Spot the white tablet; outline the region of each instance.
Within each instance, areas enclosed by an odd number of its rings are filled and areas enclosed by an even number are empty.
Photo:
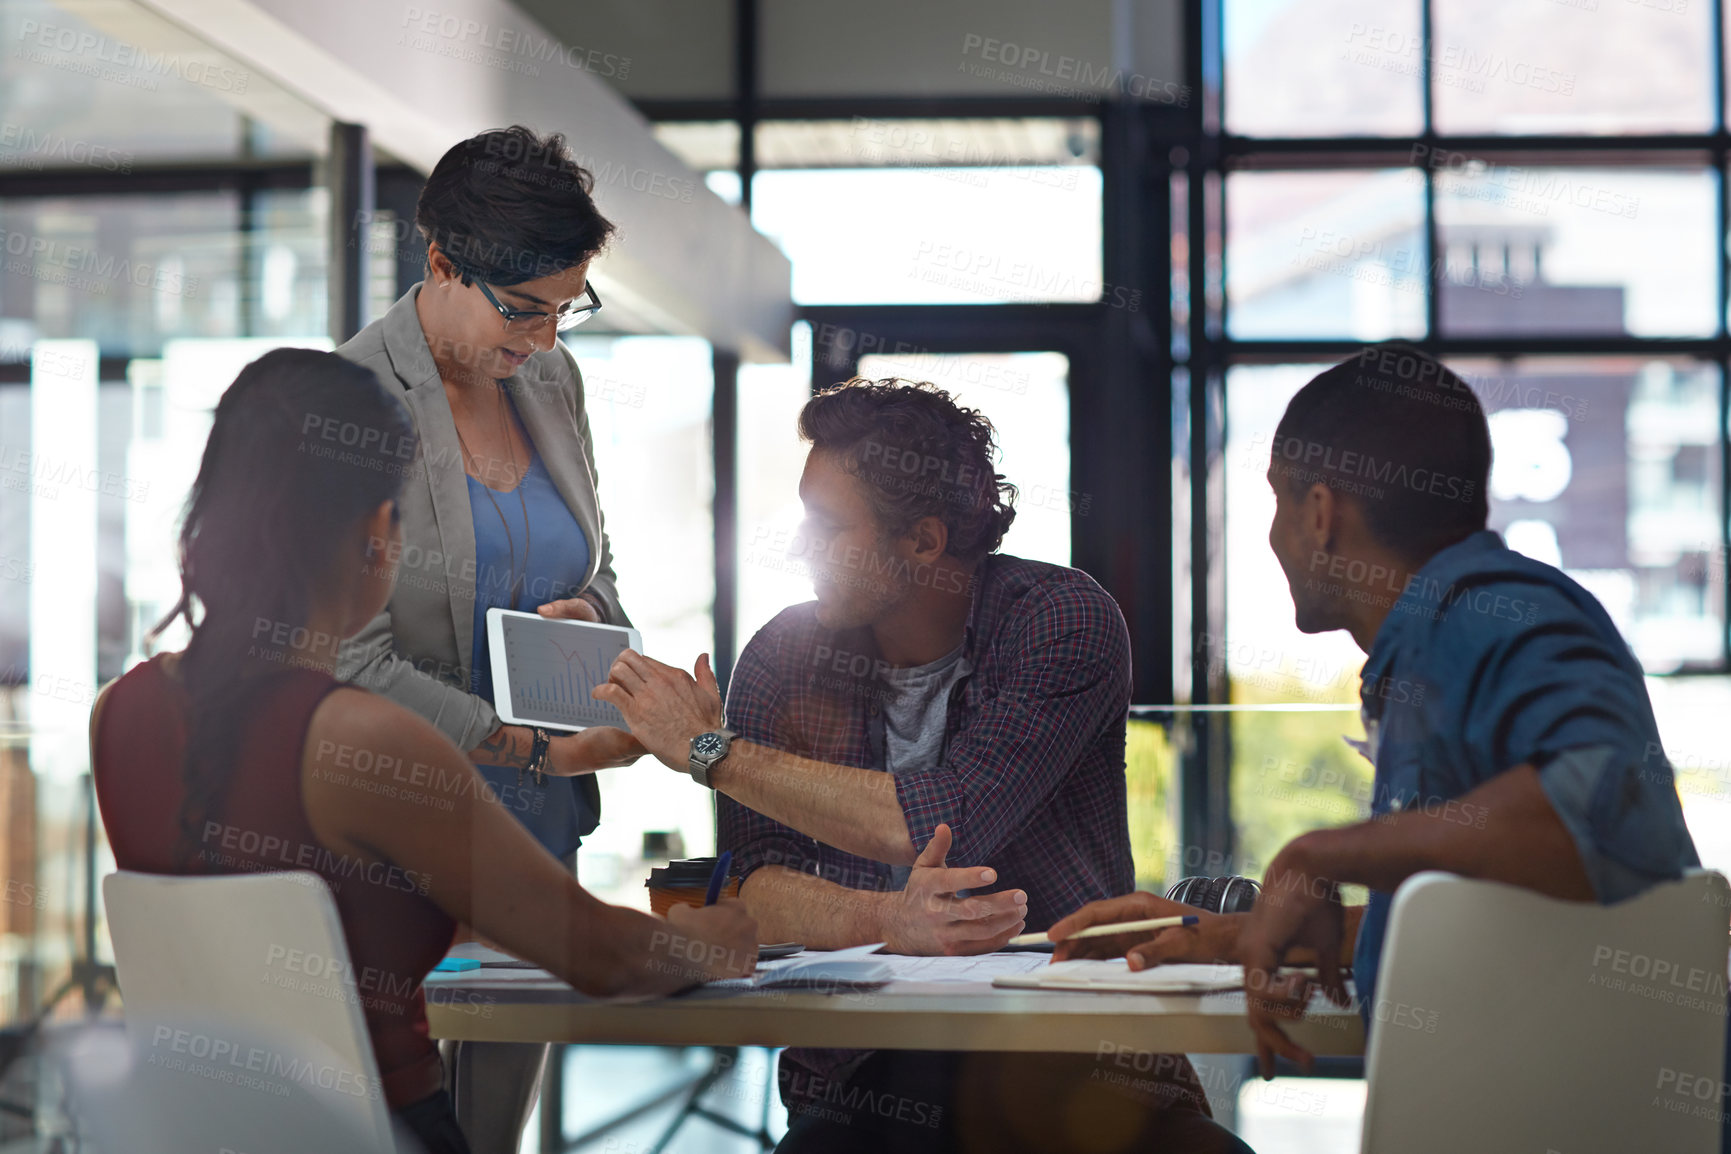
[[[569,731],[595,726],[628,727],[622,714],[613,705],[590,698],[591,688],[606,681],[612,664],[626,647],[641,652],[641,637],[636,629],[579,621],[543,618],[539,614],[491,608],[486,613],[496,712],[504,722]]]

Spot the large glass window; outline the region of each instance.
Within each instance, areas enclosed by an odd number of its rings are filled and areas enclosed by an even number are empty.
[[[1426,254],[1424,168],[1375,171],[1235,173],[1227,181],[1227,278],[1230,333],[1237,339],[1338,336],[1366,340],[1424,336],[1428,295],[1438,292],[1442,332],[1451,335],[1694,336],[1713,331],[1717,269],[1714,245],[1715,178],[1705,170],[1581,169],[1488,161],[1460,151],[1414,149],[1414,155],[1436,173],[1438,257]]]
[[[1095,160],[1097,125],[1093,120],[890,120],[856,117],[847,121],[771,122],[758,128],[759,170],[753,181],[753,225],[780,245],[793,263],[793,298],[800,304],[908,303],[919,304],[1094,301],[1110,293],[1102,281],[1100,171]]]
[[[1290,398],[1325,365],[1241,366],[1232,370],[1227,381],[1228,415],[1227,467],[1224,474],[1227,565],[1226,599],[1227,635],[1202,638],[1202,659],[1231,677],[1235,700],[1256,703],[1355,703],[1363,655],[1345,633],[1304,634],[1298,630],[1285,576],[1267,540],[1276,505],[1274,492],[1266,478],[1274,432]]]
[[[1306,634],[1298,631],[1286,578],[1267,540],[1276,500],[1266,477],[1274,431],[1290,398],[1325,365],[1239,366],[1227,378],[1227,466],[1224,472],[1227,563],[1225,635],[1199,638],[1200,656],[1214,674],[1223,672],[1230,678],[1232,704],[1241,707],[1230,715],[1230,782],[1237,871],[1256,877],[1285,842],[1301,833],[1358,820],[1368,812],[1372,766],[1343,739],[1361,740],[1364,733],[1357,714],[1359,674],[1365,656],[1345,632]]]
[[[1642,338],[1709,338],[1724,334],[1718,175],[1684,148],[1635,152],[1606,145],[1610,133],[1700,133],[1714,128],[1712,5],[1441,0],[1431,5],[1310,4],[1309,0],[1228,0],[1222,7],[1227,132],[1293,138],[1263,154],[1251,143],[1233,158],[1224,188],[1226,335],[1216,353],[1232,366],[1247,342],[1276,341],[1297,362],[1308,340],[1427,339],[1477,390],[1489,415],[1495,451],[1490,523],[1516,548],[1559,565],[1602,600],[1651,673],[1725,667],[1722,348],[1703,361],[1678,360]],[[1227,639],[1211,639],[1210,660],[1233,677],[1235,701],[1268,691],[1277,700],[1348,699],[1359,656],[1293,631],[1282,579],[1263,540],[1272,501],[1261,478],[1271,428],[1292,391],[1342,351],[1338,343],[1306,365],[1235,365],[1227,375]],[[1401,148],[1399,168],[1341,146],[1340,135],[1408,135],[1420,127],[1440,136]],[[1280,83],[1275,51],[1325,35],[1342,40],[1339,52],[1293,52],[1323,95]],[[1433,100],[1412,120],[1393,81],[1380,108],[1357,96],[1366,71],[1411,79],[1415,100],[1428,83]],[[1573,339],[1594,341],[1600,356],[1472,356],[1472,341],[1524,341],[1561,354]],[[1505,134],[1511,142],[1491,155],[1448,145],[1449,133]],[[1314,104],[1330,98],[1366,114],[1361,122]],[[1521,135],[1580,133],[1574,141],[1519,142]]]
[[[167,341],[159,358],[134,358],[127,367],[132,399],[124,459],[125,539],[126,656],[123,667],[146,658],[144,638],[181,596],[176,547],[180,516],[200,465],[217,401],[243,367],[269,350],[287,345],[331,349],[331,341],[323,336],[294,338],[185,338]],[[156,641],[153,652],[178,649],[188,640],[183,620],[178,622]]]
[[[1674,770],[1684,815],[1704,867],[1731,873],[1731,752],[1725,744],[1723,720],[1731,709],[1731,680],[1723,677],[1649,677],[1648,688],[1666,755]]]
[[[283,336],[322,332],[328,323],[327,269],[329,248],[328,195],[323,187],[304,190],[266,190],[255,195],[252,208],[252,228],[241,236],[241,282],[240,287],[241,331],[250,335]],[[372,270],[372,316],[378,316],[396,300],[394,263],[374,260]]]
[[[1143,710],[1129,720],[1126,733],[1126,788],[1128,821],[1136,888],[1162,893],[1178,879],[1202,867],[1201,861],[1188,861],[1178,834],[1177,793],[1174,787],[1183,739],[1184,712]]]
[[[1230,840],[1238,869],[1255,874],[1292,835],[1361,818],[1370,803],[1371,764],[1355,750],[1361,653],[1345,634],[1299,634],[1285,579],[1266,541],[1274,500],[1265,478],[1273,429],[1293,392],[1360,342],[1402,337],[1423,342],[1468,381],[1487,411],[1493,445],[1489,522],[1514,549],[1557,566],[1599,598],[1641,662],[1692,835],[1710,867],[1731,864],[1731,774],[1714,726],[1729,700],[1726,670],[1725,337],[1725,210],[1702,135],[1723,129],[1713,98],[1724,59],[1722,3],[1590,0],[1222,0],[1223,160],[1189,180],[1206,197],[1223,180],[1224,218],[1185,241],[1224,255],[1225,326],[1182,353],[1225,368],[1225,467],[1216,474],[1194,461],[1195,484],[1225,485],[1225,570],[1196,576],[1224,583],[1225,627],[1197,625],[1191,658],[1230,684],[1229,738],[1201,751],[1210,800],[1230,797],[1230,834],[1210,811],[1185,835],[1213,843]],[[1297,1121],[1242,1100],[1240,1133],[1262,1142],[1298,1141]],[[1303,1119],[1303,1142],[1324,1143],[1323,1124]],[[1187,285],[1199,300],[1216,287],[1206,276]]]
[[[19,197],[0,202],[0,373],[0,571],[0,717],[11,723],[0,741],[7,802],[0,817],[9,893],[30,892],[33,904],[0,918],[0,1002],[11,1012],[29,1012],[64,973],[83,930],[84,856],[88,848],[98,874],[113,867],[98,826],[97,844],[86,845],[85,726],[96,688],[143,655],[142,636],[179,596],[174,547],[178,516],[202,453],[214,401],[243,365],[269,348],[291,343],[325,348],[326,226],[322,192],[278,188],[246,195],[231,191]],[[0,125],[0,148],[34,140],[40,154],[12,151],[0,163],[31,170],[72,166],[101,154],[110,136],[61,136],[60,120],[32,121],[34,136]],[[63,70],[48,64],[25,70],[9,51],[3,81],[13,93],[61,83]],[[71,391],[93,389],[94,407],[53,424]],[[142,108],[174,85],[165,76],[157,88],[140,88],[127,98]],[[92,576],[87,583],[55,585],[63,565]],[[112,96],[88,80],[80,97],[101,103]],[[239,125],[233,114],[207,111],[207,122]],[[195,116],[174,148],[193,148]],[[185,636],[172,632],[161,644],[176,648]],[[98,950],[107,946],[97,909]],[[56,9],[31,18],[54,21]]]
[[[1419,0],[1228,0],[1223,4],[1226,77],[1224,100],[1228,130],[1246,136],[1325,136],[1413,134],[1420,128],[1422,47]]]
[[[1714,331],[1717,266],[1714,246],[1716,179],[1708,170],[1572,168],[1484,161],[1457,151],[1431,157],[1437,176],[1437,217],[1444,269],[1439,300],[1442,330],[1446,335],[1581,336],[1696,336]]]
[[[761,364],[741,365],[738,382],[738,472],[739,506],[736,549],[738,598],[736,650],[742,651],[754,633],[784,608],[814,599],[812,582],[797,555],[800,526],[805,514],[797,490],[809,448],[798,436],[798,415],[812,393],[812,327],[802,322],[794,327],[791,363],[784,365]]]
[[[1716,560],[1720,554],[1719,369],[1696,362],[1602,357],[1491,362],[1455,361],[1487,409],[1493,444],[1490,523],[1515,549],[1561,568],[1597,596],[1649,672],[1717,667],[1724,657],[1724,575]]]
[[[1598,597],[1646,669],[1656,674],[1720,666],[1724,654],[1725,598],[1720,525],[1719,369],[1696,362],[1630,357],[1532,358],[1507,363],[1449,357],[1487,410],[1493,443],[1489,524],[1517,550],[1560,568]],[[1297,832],[1352,819],[1369,801],[1370,765],[1340,739],[1363,737],[1355,711],[1363,654],[1344,632],[1309,635],[1297,631],[1284,575],[1266,541],[1275,498],[1265,478],[1273,431],[1292,394],[1325,366],[1237,366],[1228,377],[1227,634],[1203,639],[1205,659],[1230,675],[1233,702],[1256,708],[1295,703],[1305,709],[1233,716],[1232,806],[1243,861],[1259,863]],[[1688,733],[1687,710],[1674,707],[1663,717],[1664,735]],[[1704,805],[1690,822],[1704,829],[1715,810]],[[1348,707],[1343,715],[1316,708],[1335,701]],[[1698,695],[1678,689],[1665,700],[1693,700]]]
[[[1712,5],[1684,0],[1435,0],[1432,39],[1427,54],[1417,0],[1228,0],[1224,6],[1225,102],[1227,130],[1249,137],[1414,136],[1420,128],[1424,73],[1431,73],[1437,129],[1450,133],[1604,133],[1703,132],[1712,127]]]
[[[582,371],[598,478],[598,493],[612,547],[620,595],[651,656],[690,671],[698,656],[713,649],[713,461],[709,426],[713,397],[712,352],[707,342],[693,337],[614,337],[577,335],[566,340]],[[599,774],[605,819],[580,850],[580,872],[586,884],[609,900],[647,907],[645,861],[713,852],[712,794],[647,757],[632,766]],[[644,852],[658,845],[685,852]],[[647,834],[676,834],[677,839],[648,838]]]
[[[1712,4],[1688,0],[1436,0],[1433,52],[1437,128],[1446,133],[1586,133],[1705,132],[1713,126]]]
[[[1250,172],[1233,174],[1226,183],[1228,328],[1234,338],[1343,337],[1368,341],[1424,334],[1427,267],[1423,190],[1412,169],[1359,172]]]
[[[0,0],[0,32],[6,44],[0,63],[0,171],[68,170],[125,176],[148,163],[273,158],[310,158],[321,152],[330,120],[277,89],[270,78],[241,66],[179,28],[163,25],[141,12],[87,22],[71,8],[45,0]],[[271,126],[247,119],[238,106],[249,96],[253,108],[267,108],[279,119]]]
[[[760,172],[754,180],[753,224],[782,247],[794,264],[793,297],[800,304],[911,303],[997,303],[1021,301],[1090,301],[1102,297],[1099,169],[1015,167],[983,174],[968,168],[934,167],[920,170],[788,170]]]
[[[993,423],[999,454],[997,470],[1018,488],[1015,518],[1001,548],[1006,553],[1062,565],[1071,563],[1071,517],[1088,515],[1091,499],[1070,489],[1068,361],[1061,353],[1042,352],[997,354],[933,354],[873,355],[860,358],[860,375],[870,378],[896,377],[937,383],[965,406],[980,410]]]
[[[241,335],[242,265],[239,199],[232,193],[194,193],[150,198],[112,197],[13,199],[0,202],[0,228],[8,257],[0,268],[0,313],[16,334],[14,347],[26,347],[33,339],[78,337],[97,340],[105,356],[155,356],[165,340],[177,337],[228,337]]]

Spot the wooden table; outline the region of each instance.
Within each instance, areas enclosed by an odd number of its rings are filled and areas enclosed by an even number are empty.
[[[698,991],[674,998],[632,1002],[594,1000],[556,983],[501,980],[491,971],[432,975],[427,982],[429,1028],[435,1037],[468,1040],[644,1045],[807,1046],[879,1049],[1112,1053],[1111,1047],[1155,1053],[1247,1053],[1255,1050],[1242,993],[1195,995],[1098,994],[895,983],[877,990],[828,993],[760,991]],[[1319,995],[1306,1019],[1287,1026],[1292,1039],[1320,1056],[1362,1055],[1365,1035],[1358,1013],[1328,1004]]]
[[[1069,1052],[1094,1054],[1108,1071],[1134,1077],[1154,1069],[1160,1055],[1175,1053],[1241,1054],[1254,1049],[1242,992],[1199,995],[1096,994],[995,988],[988,984],[892,983],[879,989],[826,992],[699,990],[674,998],[628,1002],[590,999],[540,972],[481,970],[429,976],[426,983],[429,1029],[435,1037],[463,1040],[635,1045],[742,1047],[809,1046],[870,1049]],[[542,1089],[540,1149],[543,1154],[567,1154],[679,1096],[692,1111],[722,1067],[717,1066],[574,1137],[565,1133],[562,1082],[554,1078]],[[1287,1028],[1294,1040],[1320,1056],[1362,1055],[1365,1036],[1358,1013],[1334,1006],[1318,995],[1306,1019]],[[700,1114],[769,1145],[768,1100],[774,1085],[765,1088],[764,1121],[755,1133],[706,1112]]]

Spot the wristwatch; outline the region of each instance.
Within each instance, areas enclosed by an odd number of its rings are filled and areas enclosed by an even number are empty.
[[[691,739],[687,773],[700,785],[713,789],[709,775],[714,766],[727,756],[735,733],[723,728],[700,734]]]

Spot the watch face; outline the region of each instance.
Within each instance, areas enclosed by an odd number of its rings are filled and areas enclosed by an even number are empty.
[[[712,756],[722,752],[724,744],[722,738],[716,733],[706,733],[699,736],[694,743],[694,753],[705,756]]]

